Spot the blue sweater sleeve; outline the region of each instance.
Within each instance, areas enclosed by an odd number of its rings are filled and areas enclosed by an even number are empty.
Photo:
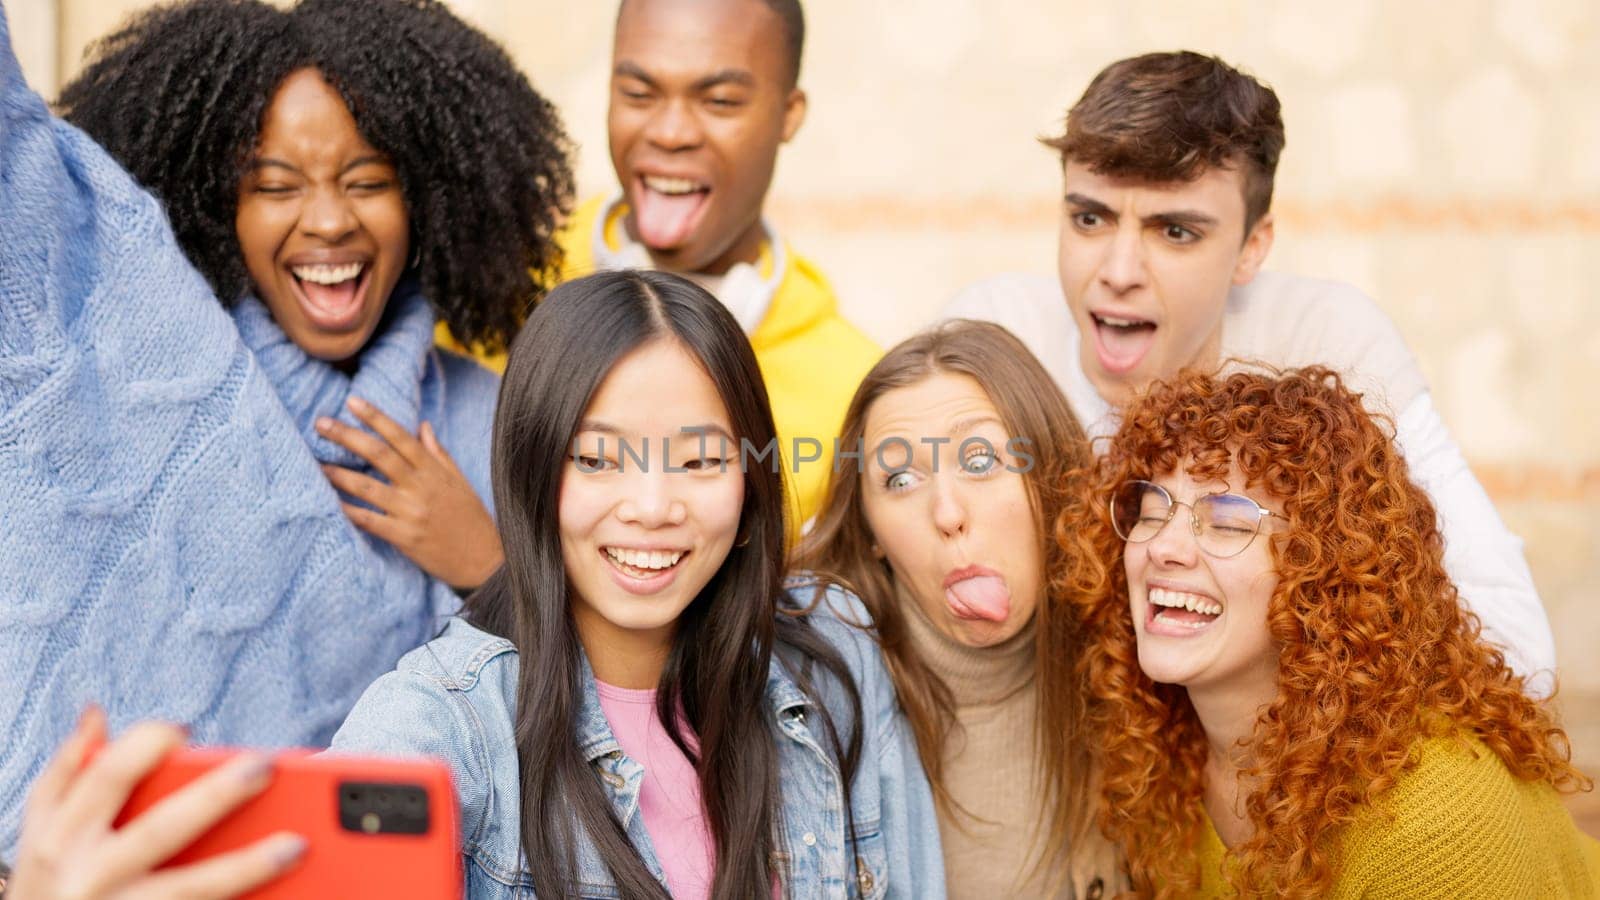
[[[88,701],[104,705],[115,730],[143,717],[185,722],[198,742],[272,746],[325,744],[363,689],[436,628],[424,576],[412,565],[381,560],[342,515],[338,500],[232,321],[177,245],[160,205],[87,136],[54,118],[23,80],[0,6],[0,586],[0,858],[12,854],[27,788]]]

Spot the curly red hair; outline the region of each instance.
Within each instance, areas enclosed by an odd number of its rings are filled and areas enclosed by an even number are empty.
[[[1185,468],[1197,478],[1227,477],[1232,465],[1247,482],[1280,499],[1289,527],[1269,538],[1280,581],[1268,605],[1268,627],[1280,651],[1277,696],[1261,715],[1252,734],[1253,767],[1240,774],[1256,786],[1244,804],[1254,833],[1230,852],[1226,875],[1242,892],[1317,897],[1332,883],[1335,830],[1349,823],[1409,766],[1418,740],[1450,733],[1476,736],[1519,778],[1577,790],[1589,784],[1570,764],[1570,748],[1548,705],[1530,699],[1500,653],[1481,640],[1478,618],[1462,609],[1446,570],[1434,506],[1410,479],[1405,461],[1389,435],[1331,370],[1315,367],[1281,373],[1244,372],[1223,377],[1189,373],[1154,387],[1129,407],[1106,455],[1077,480],[1077,493],[1057,519],[1054,535],[1073,562],[1057,575],[1057,587],[1079,602],[1087,647],[1078,664],[1090,691],[1102,778],[1099,820],[1107,836],[1124,847],[1136,891],[1161,897],[1183,896],[1200,886],[1195,853],[1203,826],[1202,775],[1208,752],[1204,733],[1183,687],[1154,683],[1139,667],[1122,560],[1124,544],[1112,528],[1106,497],[1128,479],[1150,479]]]

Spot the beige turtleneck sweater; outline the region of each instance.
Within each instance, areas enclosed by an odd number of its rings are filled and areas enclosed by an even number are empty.
[[[1036,746],[1035,630],[1032,621],[1018,634],[998,646],[970,648],[939,632],[912,598],[900,595],[912,647],[948,685],[955,703],[956,723],[944,752],[944,781],[959,810],[939,812],[948,893],[952,900],[1045,897],[1043,879],[1024,880],[1043,848],[1037,842],[1044,784]],[[1071,896],[1070,888],[1064,886],[1057,896]]]

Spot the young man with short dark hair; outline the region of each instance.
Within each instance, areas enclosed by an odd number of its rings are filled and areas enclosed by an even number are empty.
[[[1278,99],[1271,89],[1213,57],[1180,52],[1149,54],[1115,62],[1099,73],[1068,114],[1064,135],[1045,142],[1062,154],[1064,199],[1059,248],[1059,281],[1018,275],[999,276],[969,287],[954,300],[945,315],[998,321],[1022,338],[1050,371],[1093,438],[1115,430],[1117,408],[1151,382],[1190,367],[1213,368],[1236,359],[1289,367],[1320,363],[1337,369],[1366,397],[1373,411],[1391,415],[1412,473],[1436,503],[1446,543],[1446,562],[1465,602],[1535,693],[1547,692],[1555,665],[1553,639],[1517,537],[1507,530],[1433,407],[1424,375],[1393,324],[1372,300],[1348,284],[1259,271],[1275,236],[1270,194],[1284,135]]]
[[[797,86],[805,23],[798,0],[625,0],[618,11],[608,116],[610,154],[621,188],[617,195],[592,199],[580,207],[564,233],[568,278],[605,268],[644,267],[679,273],[703,285],[731,309],[751,338],[771,399],[785,470],[798,502],[798,523],[814,515],[829,473],[833,441],[858,382],[882,353],[839,313],[832,288],[818,270],[785,243],[761,214],[780,146],[797,134],[806,113],[806,94]]]

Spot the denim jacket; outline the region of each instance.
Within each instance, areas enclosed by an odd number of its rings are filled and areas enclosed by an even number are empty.
[[[857,598],[832,588],[809,618],[818,632],[837,649],[856,679],[863,706],[862,754],[851,792],[855,858],[847,860],[841,782],[813,705],[774,658],[765,696],[778,745],[781,804],[776,854],[788,898],[943,898],[944,882],[936,812],[914,742],[873,638],[853,624],[871,621]],[[371,684],[333,740],[333,752],[433,756],[450,763],[458,796],[467,896],[473,900],[534,897],[520,845],[520,787],[514,728],[519,657],[509,641],[482,632],[459,618],[452,619],[437,638],[401,658],[396,670]],[[662,869],[637,808],[644,769],[622,752],[602,712],[592,673],[585,659],[576,737],[626,832],[650,871],[665,885]],[[617,889],[592,847],[580,835],[573,893],[584,898],[617,898]],[[831,679],[821,679],[820,692],[841,731],[850,720],[843,693]],[[812,589],[795,587],[794,596],[809,605]]]

